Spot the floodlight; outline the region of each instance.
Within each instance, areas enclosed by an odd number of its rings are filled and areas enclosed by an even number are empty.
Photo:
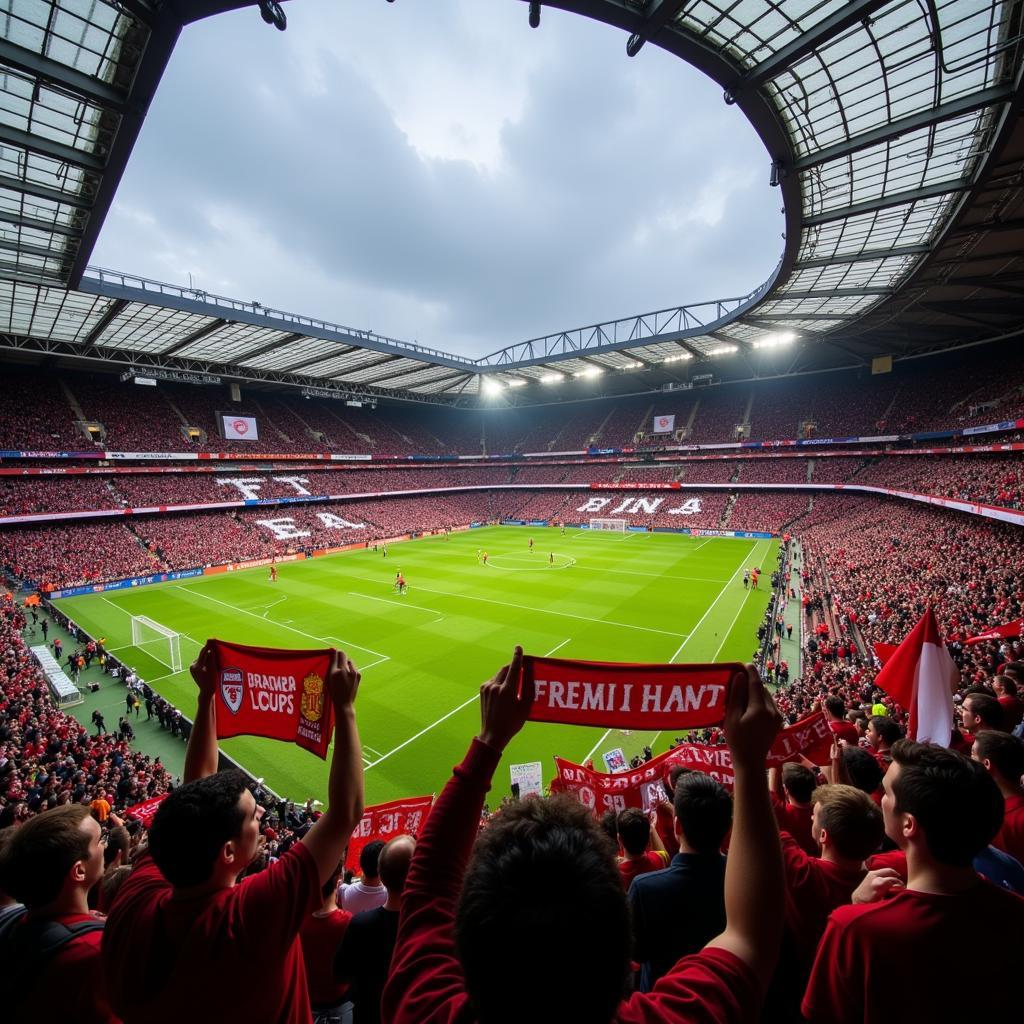
[[[592,378],[601,375],[604,371],[601,367],[591,366],[583,370],[577,372],[573,375],[578,378]]]
[[[287,26],[287,16],[277,0],[259,0],[259,9],[261,17],[267,24],[273,25],[280,31],[284,31]],[[258,304],[253,303],[254,306]]]
[[[500,393],[503,389],[503,385],[499,382],[493,379],[485,379],[483,382],[483,393],[490,395],[495,395]]]
[[[547,384],[555,384],[563,382],[565,378],[563,374],[557,373],[549,373],[540,378],[541,382]]]
[[[535,29],[539,27],[541,14],[541,4],[538,2],[531,2],[529,5],[529,23],[530,27]]]
[[[528,383],[526,380],[515,378],[516,379],[510,379],[507,383],[508,388],[515,388],[524,386]]]
[[[758,339],[753,342],[754,347],[759,349],[780,347],[791,343],[797,339],[797,335],[791,331],[782,331],[769,333]]]

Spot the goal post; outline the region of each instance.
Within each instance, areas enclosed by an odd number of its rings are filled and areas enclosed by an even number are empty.
[[[131,619],[132,635],[132,646],[140,649],[174,672],[182,672],[182,664],[180,648],[180,634],[145,616],[132,615]]]
[[[624,533],[626,532],[628,521],[622,518],[590,518],[588,527],[592,530],[600,530]]]

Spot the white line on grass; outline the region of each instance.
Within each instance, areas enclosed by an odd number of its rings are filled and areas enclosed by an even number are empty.
[[[105,597],[101,596],[100,599],[112,607],[132,617],[132,613],[125,608],[111,601]]]
[[[409,603],[401,599],[385,598],[364,594],[357,592],[348,592],[349,596],[355,596],[366,599],[399,606],[405,608],[423,611],[434,615],[438,615],[437,610]]]
[[[680,638],[689,635],[679,632],[669,631],[648,627],[553,610],[545,607],[543,611],[546,615],[571,618],[587,622],[593,625],[608,625]],[[441,590],[420,585],[416,588],[420,591],[472,601],[478,603],[486,603],[534,612],[538,611],[537,606],[528,606],[515,603],[475,596],[470,598],[466,595]],[[371,578],[360,577],[352,577],[369,582],[379,582]]]
[[[722,640],[712,659],[712,662],[716,661],[724,646],[741,613],[744,609],[751,592],[753,592],[753,587],[746,591],[735,616],[728,628],[724,633]],[[758,564],[763,568],[764,561],[771,550],[770,544],[761,560]]]
[[[276,601],[270,604],[263,613],[262,617],[267,618],[269,611],[287,599],[287,595],[280,598]]]
[[[612,729],[608,729],[597,742],[591,750],[584,756],[582,763],[584,764],[593,757],[594,754],[609,735]]]
[[[367,670],[392,659],[387,656],[383,656],[372,662],[366,665],[359,666],[359,670],[361,673],[367,671]]]
[[[388,658],[383,653],[355,643],[349,643],[335,636],[316,636],[274,620],[265,620],[260,616],[249,610],[228,603],[197,590],[192,590],[184,585],[176,585],[176,589],[184,590],[204,599],[221,605],[237,613],[244,614],[262,621],[267,621],[277,625],[282,628],[303,636],[320,643],[330,640],[336,641],[347,647],[353,647],[381,657]]]
[[[743,569],[752,551],[748,550],[744,555],[743,559],[731,577],[726,582],[715,599],[709,606],[689,635],[683,641],[670,660],[672,664],[692,637],[696,634],[707,617],[728,590],[730,585]]]
[[[475,701],[480,697],[478,692],[437,720],[424,728],[413,736],[365,766],[365,770],[369,770],[390,757],[395,753],[407,746]],[[548,657],[569,642],[569,638],[559,644],[543,657]]]

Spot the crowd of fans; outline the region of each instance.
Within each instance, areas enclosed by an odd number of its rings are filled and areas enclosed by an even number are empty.
[[[1024,374],[995,352],[966,366],[902,369],[898,374],[864,378],[854,372],[722,386],[657,396],[645,395],[527,408],[493,406],[475,410],[390,407],[354,407],[336,401],[253,394],[234,404],[218,389],[166,384],[143,388],[94,374],[53,375],[23,370],[12,371],[12,385],[0,399],[0,447],[34,451],[107,449],[132,451],[303,452],[370,453],[380,455],[577,451],[587,446],[631,446],[640,435],[674,441],[676,431],[687,432],[687,440],[703,443],[736,441],[739,432],[754,439],[870,435],[965,427],[1016,418],[1024,412]],[[259,428],[259,440],[226,440],[218,422],[223,414],[254,416]],[[653,417],[674,415],[674,431],[653,436]],[[100,423],[101,433],[88,438],[76,421]],[[185,427],[202,433],[187,441]]]

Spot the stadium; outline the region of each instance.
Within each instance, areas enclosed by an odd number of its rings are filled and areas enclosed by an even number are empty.
[[[784,228],[776,267],[751,291],[564,329],[472,356],[91,262],[168,64],[186,26],[234,12],[284,31],[294,7],[269,0],[5,0],[0,38],[0,631],[0,984],[14,1020],[199,1021],[787,1021],[997,1019],[1012,1008],[1012,979],[1024,956],[1024,606],[1020,559],[1024,506],[1024,38],[1017,0],[570,0],[515,5],[539,35],[549,18],[577,15],[615,32],[629,62],[657,49],[702,72],[756,133]],[[1002,939],[966,959],[966,926]],[[242,974],[262,981],[244,993],[214,981]]]

